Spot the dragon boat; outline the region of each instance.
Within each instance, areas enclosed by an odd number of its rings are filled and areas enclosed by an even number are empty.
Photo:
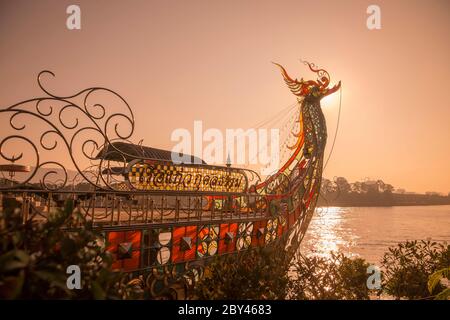
[[[210,165],[191,155],[183,158],[191,161],[175,162],[170,151],[147,147],[129,142],[136,124],[132,109],[121,95],[107,88],[93,87],[68,96],[55,95],[43,86],[43,77],[56,76],[51,71],[41,71],[37,80],[44,96],[23,101],[0,110],[3,120],[7,119],[11,134],[0,139],[0,171],[11,176],[2,178],[1,193],[3,198],[14,198],[19,201],[23,219],[46,219],[52,212],[61,208],[68,198],[74,201],[74,208],[101,231],[106,248],[114,257],[113,267],[128,272],[135,277],[142,276],[155,297],[180,284],[187,290],[202,276],[206,264],[212,257],[229,254],[238,254],[256,247],[264,247],[282,240],[294,251],[298,249],[313,215],[320,191],[327,133],[325,119],[321,109],[320,99],[337,91],[341,83],[331,87],[329,73],[311,63],[304,63],[317,76],[316,80],[292,79],[283,66],[276,64],[289,89],[296,97],[298,131],[292,133],[296,142],[288,148],[290,154],[286,162],[274,173],[262,179],[255,171],[244,168]],[[53,160],[56,155],[67,160]],[[14,149],[20,144],[25,145],[18,151]],[[107,103],[98,103],[103,98]]]

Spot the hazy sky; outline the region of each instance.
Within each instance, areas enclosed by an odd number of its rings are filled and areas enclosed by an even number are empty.
[[[324,67],[330,72],[333,82],[341,80],[343,89],[341,122],[335,150],[325,173],[325,177],[344,176],[352,181],[367,178],[380,178],[398,187],[420,192],[432,190],[448,193],[450,189],[450,106],[448,95],[450,80],[450,1],[245,1],[216,0],[200,1],[15,1],[0,0],[0,104],[2,108],[21,100],[41,95],[34,79],[40,70],[49,69],[56,73],[57,80],[48,79],[48,86],[63,94],[69,94],[90,86],[100,85],[114,89],[124,96],[133,108],[137,119],[134,141],[144,140],[145,145],[171,149],[170,133],[177,128],[192,128],[194,120],[203,120],[206,128],[248,128],[274,115],[295,100],[270,61],[282,63],[294,77],[313,77],[298,60],[305,59]],[[329,135],[328,151],[331,145],[337,117],[339,94],[335,95],[322,106],[328,123]],[[77,3],[81,8],[81,30],[70,31],[66,27],[66,7]],[[380,5],[382,29],[370,31],[366,26],[366,10],[369,4]],[[8,134],[1,127],[0,138]]]

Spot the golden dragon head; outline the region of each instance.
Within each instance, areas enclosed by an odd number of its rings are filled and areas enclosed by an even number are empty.
[[[337,91],[341,87],[341,82],[331,88],[327,88],[330,83],[330,77],[328,72],[324,69],[320,69],[313,64],[305,61],[302,62],[306,65],[308,65],[309,69],[318,75],[317,81],[312,80],[304,81],[302,77],[300,80],[290,78],[283,66],[277,63],[273,62],[274,64],[278,66],[281,70],[282,75],[286,83],[293,94],[299,97],[306,98],[316,98],[320,99],[324,97]]]

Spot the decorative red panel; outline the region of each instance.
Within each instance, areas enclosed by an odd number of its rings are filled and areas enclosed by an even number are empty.
[[[180,262],[192,260],[195,258],[196,247],[197,241],[197,226],[186,226],[182,227],[178,227],[173,229],[173,233],[172,256],[172,261],[176,263],[176,262]],[[189,237],[191,240],[191,248],[184,251],[181,245],[184,237]]]
[[[262,234],[262,236],[259,232],[259,229],[264,229],[264,232],[267,224],[267,220],[263,220],[265,221],[255,221],[254,224],[252,236],[252,241],[251,245],[254,246],[264,246],[264,241],[265,233]]]
[[[109,232],[107,238],[107,250],[113,254],[114,260],[112,265],[113,269],[121,269],[125,271],[133,270],[139,268],[140,254],[140,248],[142,232],[140,231],[119,231],[115,232]],[[132,243],[132,252],[130,258],[119,259],[117,255],[118,247],[121,243],[128,243],[126,242]]]
[[[281,223],[280,224],[280,219],[278,220],[277,233],[278,237],[282,236],[283,232],[283,227]]]
[[[236,243],[238,226],[235,222],[230,224],[221,224],[220,227],[220,233],[219,250],[219,254],[235,251],[236,247]],[[227,241],[227,237],[226,236],[227,232],[231,232],[233,235],[233,240],[231,241]]]

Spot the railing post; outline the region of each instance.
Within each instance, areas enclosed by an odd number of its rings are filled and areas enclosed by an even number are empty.
[[[163,222],[164,208],[164,196],[161,196],[161,208],[160,215],[161,215],[160,219],[161,223]]]
[[[148,221],[148,215],[149,203],[149,199],[147,194],[145,197],[145,215],[144,222],[147,223]]]
[[[120,224],[120,220],[122,205],[122,200],[123,199],[119,198],[118,203],[118,211],[117,224]]]
[[[97,200],[96,193],[94,193],[92,201],[92,222],[91,220],[92,225],[94,224],[95,214],[96,202]]]
[[[131,225],[131,221],[133,209],[133,205],[134,199],[132,198],[128,201],[129,205],[129,209],[128,220],[128,225]]]
[[[179,217],[180,211],[179,213],[180,207],[180,199],[176,198],[175,216],[175,221],[179,222],[177,221],[179,221]]]
[[[52,194],[53,193],[49,192],[48,197],[48,214],[50,214],[51,204],[52,198]]]
[[[150,201],[150,206],[151,218],[151,222],[155,221],[154,220],[154,201],[152,198]]]
[[[117,195],[113,194],[112,199],[111,214],[111,218],[110,222],[111,226],[113,225],[114,221],[114,215],[116,200],[116,196]]]
[[[257,207],[258,199],[256,195],[254,198],[255,199],[254,204],[254,210],[253,208],[254,213],[254,217],[256,218],[258,209]]]
[[[22,196],[23,199],[22,204],[22,212],[23,224],[24,222],[25,224],[28,219],[29,206],[28,202],[28,198],[26,197],[26,193],[24,192]]]
[[[241,219],[241,211],[240,209],[237,213],[236,211],[238,210],[238,206],[236,204],[234,210],[235,214],[238,214],[239,219]],[[234,204],[234,201],[233,202]]]
[[[188,221],[190,221],[191,207],[191,195],[189,195],[188,198]]]
[[[212,222],[214,218],[214,209],[210,208],[211,207],[206,206],[207,210],[209,210],[210,216],[210,221]]]
[[[107,217],[108,211],[108,195],[103,195],[103,200],[105,211],[105,217]]]

